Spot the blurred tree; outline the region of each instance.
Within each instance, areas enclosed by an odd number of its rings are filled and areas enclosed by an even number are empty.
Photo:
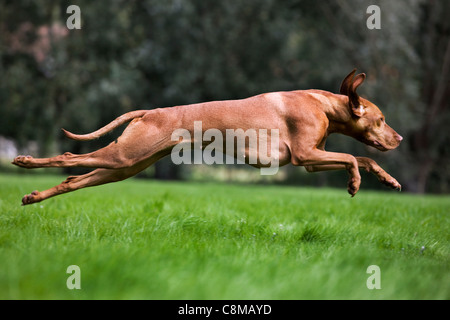
[[[339,64],[352,64],[368,75],[365,85],[359,89],[381,108],[394,128],[406,138],[400,148],[389,155],[384,161],[394,176],[398,176],[406,190],[417,192],[434,191],[447,191],[450,179],[450,144],[447,124],[450,119],[448,98],[450,91],[450,22],[448,18],[450,11],[450,1],[427,1],[411,0],[402,2],[384,1],[376,1],[381,9],[381,30],[370,30],[365,27],[365,21],[368,17],[365,10],[374,1],[337,1],[333,4],[321,3],[318,7],[328,21],[328,27],[317,30],[322,41],[331,45],[330,50],[336,58],[323,61],[333,60],[333,64],[326,67],[333,75],[335,70],[340,69]]]
[[[359,91],[382,108],[390,124],[406,138],[400,148],[385,155],[356,143],[349,143],[346,137],[331,137],[328,149],[373,157],[412,191],[447,191],[450,174],[448,123],[449,67],[449,1],[411,0],[399,2],[363,0],[323,2],[308,0],[277,1],[273,0],[226,1],[180,0],[109,1],[107,5],[97,1],[77,1],[81,9],[82,30],[66,30],[68,0],[54,0],[46,3],[22,0],[0,2],[0,135],[10,136],[23,145],[31,139],[39,143],[41,156],[67,151],[79,153],[99,148],[113,139],[119,131],[95,141],[80,143],[66,139],[60,132],[61,127],[80,133],[93,131],[123,113],[133,109],[163,107],[212,100],[241,98],[267,91],[317,88],[337,92],[342,79],[354,66],[369,76]],[[367,7],[375,3],[381,7],[381,29],[370,30],[366,27]],[[180,168],[167,161],[157,164],[155,176],[162,178],[177,178]],[[320,184],[341,183],[342,174],[320,175]],[[378,187],[377,179],[371,178],[372,183]],[[299,170],[290,167],[291,175]]]
[[[450,180],[450,137],[448,127],[450,120],[449,108],[450,92],[450,22],[448,18],[450,14],[450,1],[430,1],[421,4],[421,14],[416,46],[421,62],[419,66],[421,83],[420,84],[420,102],[424,107],[420,113],[420,126],[411,132],[409,145],[411,153],[419,166],[412,177],[418,182],[413,191],[426,192],[428,182],[434,179],[438,187],[433,190],[438,191],[440,186],[442,192],[447,188]]]

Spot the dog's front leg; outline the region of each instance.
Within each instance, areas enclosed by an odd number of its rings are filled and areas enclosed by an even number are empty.
[[[401,186],[396,179],[391,176],[383,169],[372,159],[365,157],[355,157],[358,163],[358,167],[374,174],[379,180],[379,181],[387,186],[397,190],[401,190]],[[346,169],[344,165],[334,164],[330,165],[311,165],[305,166],[306,170],[309,172],[327,171],[334,170],[342,170]]]
[[[341,169],[345,169],[349,172],[348,191],[352,196],[352,197],[356,194],[360,187],[361,179],[358,167],[359,167],[359,163],[355,157],[349,154],[332,152],[329,152],[315,148],[309,151],[303,151],[302,154],[294,158],[293,164],[308,167],[313,167],[330,166],[334,167],[338,166],[340,170]]]
[[[365,157],[356,157],[357,161],[358,161],[359,167],[364,168],[367,172],[371,172],[377,177],[380,182],[387,186],[397,190],[401,191],[401,187],[400,183],[383,169],[372,159]]]

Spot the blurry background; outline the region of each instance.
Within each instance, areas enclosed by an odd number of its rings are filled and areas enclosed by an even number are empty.
[[[75,133],[92,132],[125,112],[136,109],[147,109],[215,100],[243,98],[265,92],[316,88],[338,92],[341,81],[354,68],[367,74],[366,82],[358,89],[359,93],[379,106],[391,126],[405,138],[398,150],[382,153],[344,136],[330,136],[326,149],[372,157],[402,184],[405,190],[413,192],[449,192],[450,169],[449,108],[450,86],[450,1],[375,1],[251,0],[209,1],[205,0],[87,1],[10,1],[0,0],[0,166],[3,171],[17,170],[9,163],[15,155],[52,156],[67,151],[82,153],[92,151],[109,143],[121,130],[95,141],[77,142],[66,139],[59,128],[63,127]],[[346,183],[346,172],[331,172],[307,174],[304,169],[289,165],[272,177],[263,177],[253,168],[241,166],[173,165],[168,157],[142,173],[141,177],[164,179],[214,179],[230,181],[301,184],[344,187]],[[373,3],[381,8],[381,29],[369,30],[365,24],[370,15],[365,11]],[[68,30],[65,23],[71,14],[65,12],[72,3],[81,8],[81,29]],[[363,173],[363,187],[383,188],[374,176]]]

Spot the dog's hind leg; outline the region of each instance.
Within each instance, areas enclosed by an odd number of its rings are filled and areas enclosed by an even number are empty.
[[[42,201],[51,197],[84,188],[119,181],[128,178],[134,174],[126,169],[96,169],[86,174],[78,176],[70,176],[60,184],[44,191],[34,191],[30,194],[26,195],[22,198],[22,205],[26,205]]]
[[[51,197],[88,187],[96,186],[108,183],[124,180],[135,175],[168,154],[170,150],[164,150],[153,155],[149,158],[128,168],[116,169],[110,169],[100,168],[83,175],[77,176],[70,176],[60,184],[54,187],[44,191],[33,191],[30,195],[25,195],[22,199],[22,205],[26,205],[42,201]]]
[[[22,205],[26,205],[42,201],[55,196],[88,187],[96,186],[113,182],[124,180],[135,175],[149,166],[164,156],[164,153],[160,153],[153,156],[145,161],[128,168],[118,169],[106,169],[102,168],[94,170],[86,174],[77,176],[70,176],[60,184],[54,187],[44,191],[34,191],[30,194],[26,195],[22,198]]]

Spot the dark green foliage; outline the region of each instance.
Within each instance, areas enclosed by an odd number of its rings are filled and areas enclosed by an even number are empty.
[[[382,109],[391,125],[405,138],[399,149],[388,154],[380,154],[346,138],[330,138],[327,147],[332,150],[373,157],[405,186],[406,191],[448,192],[450,143],[447,125],[449,121],[450,26],[448,1],[376,1],[381,9],[381,30],[366,29],[367,8],[373,1],[320,2],[308,0],[286,1],[265,0],[261,1],[108,1],[80,1],[82,30],[66,30],[65,25],[68,16],[66,9],[71,3],[64,1],[23,1],[0,2],[0,135],[14,138],[22,147],[30,140],[38,142],[41,157],[68,151],[78,153],[93,150],[111,141],[120,131],[88,144],[66,140],[60,132],[61,127],[80,133],[91,132],[128,110],[169,106],[212,100],[241,98],[267,91],[317,88],[337,92],[342,79],[354,66],[369,76],[360,90],[361,95],[370,99]],[[50,36],[47,50],[40,44],[40,57],[31,49],[39,43],[39,29],[59,25],[59,31]],[[178,177],[183,174],[169,165],[156,166],[155,177]],[[337,175],[324,175],[320,183],[333,184]],[[58,36],[65,29],[66,35]]]

